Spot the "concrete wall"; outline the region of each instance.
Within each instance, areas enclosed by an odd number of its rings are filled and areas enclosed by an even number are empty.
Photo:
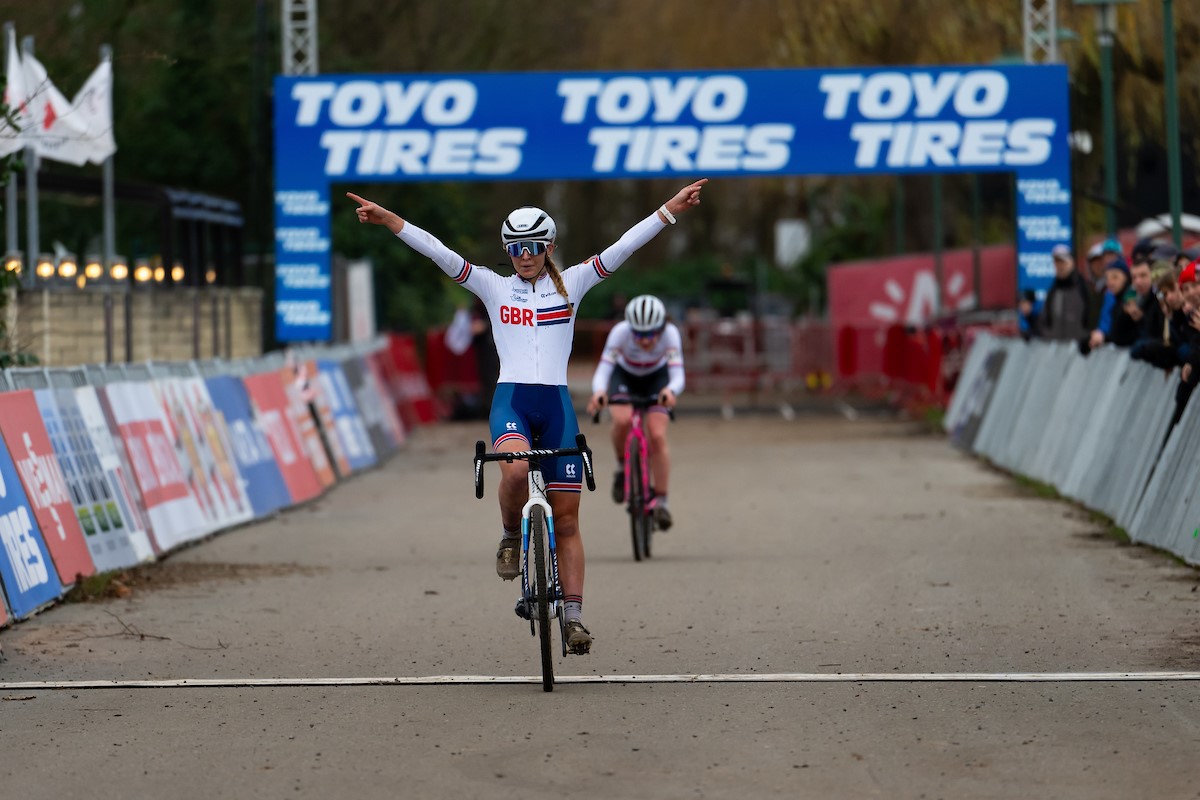
[[[219,288],[215,289],[173,289],[169,291],[139,291],[129,294],[119,292],[52,290],[22,291],[17,298],[15,325],[9,314],[9,337],[19,349],[34,354],[43,366],[66,366],[106,362],[106,324],[112,324],[112,361],[177,360],[214,357],[235,358],[259,356],[262,352],[262,291],[257,288]],[[126,306],[128,301],[132,352],[126,354]],[[105,323],[109,314],[106,305],[111,305],[111,323]],[[216,322],[216,338],[214,342],[214,315]]]

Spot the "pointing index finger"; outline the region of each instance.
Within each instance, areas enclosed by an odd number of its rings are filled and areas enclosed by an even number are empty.
[[[369,202],[363,198],[351,192],[345,192],[347,197],[364,206],[369,204]]]

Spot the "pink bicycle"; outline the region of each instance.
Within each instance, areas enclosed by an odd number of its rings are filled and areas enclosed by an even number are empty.
[[[649,443],[643,424],[643,416],[646,410],[659,404],[656,396],[622,395],[621,399],[631,406],[631,427],[624,444],[624,494],[629,517],[633,551],[636,562],[652,556],[652,538],[656,527],[653,504],[654,490],[650,468]],[[593,417],[594,423],[599,421],[598,411]],[[674,420],[674,412],[669,410],[670,418]]]

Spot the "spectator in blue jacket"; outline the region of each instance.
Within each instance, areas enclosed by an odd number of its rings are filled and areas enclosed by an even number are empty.
[[[1080,343],[1081,351],[1085,354],[1107,342],[1119,347],[1130,347],[1137,338],[1137,326],[1125,306],[1131,301],[1136,302],[1136,292],[1131,288],[1129,268],[1124,259],[1118,256],[1107,263],[1105,274],[1105,291],[1102,297],[1099,320],[1096,327],[1087,338]]]

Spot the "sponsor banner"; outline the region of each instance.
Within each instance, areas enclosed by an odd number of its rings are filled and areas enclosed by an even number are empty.
[[[89,576],[95,573],[96,569],[75,513],[68,487],[41,417],[33,391],[24,390],[0,394],[0,428],[29,499],[63,586],[74,584],[77,575]]]
[[[1015,254],[1012,245],[996,245],[980,248],[980,287],[974,285],[973,253],[969,248],[943,252],[940,294],[933,255],[925,253],[834,264],[827,269],[828,309],[839,364],[854,363],[855,369],[842,377],[881,374],[883,370],[886,330],[895,325],[919,328],[934,321],[941,315],[955,315],[982,307],[986,309],[1011,308],[1016,292],[1013,265]],[[853,354],[842,353],[852,345]],[[847,329],[855,329],[853,334],[846,334]]]
[[[157,541],[153,528],[153,524],[134,469],[110,400],[107,386],[94,387],[96,398],[104,417],[105,424],[110,432],[114,450],[120,465],[119,475],[124,487],[123,495],[131,501],[131,512],[136,514],[156,556],[166,552],[166,548]],[[88,404],[84,398],[80,404],[87,414]],[[95,425],[95,420],[89,420],[89,425]]]
[[[63,588],[50,561],[49,551],[35,520],[35,515],[29,499],[24,490],[14,462],[4,442],[0,439],[0,582],[13,616],[20,620],[63,594]]]
[[[1017,221],[1021,288],[1042,287],[1052,245],[1071,241],[1068,75],[1064,64],[664,72],[511,73],[279,76],[275,83],[275,164],[288,166],[275,174],[276,336],[283,341],[330,339],[330,213],[345,201],[329,197],[332,183],[586,179],[766,175],[1015,172],[1018,178]]]
[[[199,452],[200,444],[187,421],[187,414],[178,391],[178,378],[164,378],[150,381],[146,384],[152,394],[160,412],[166,436],[173,450],[189,494],[194,498],[200,511],[200,518],[195,522],[202,534],[213,533],[222,526],[222,519],[209,484],[208,473]]]
[[[287,408],[290,420],[301,444],[303,451],[313,465],[314,470],[323,489],[332,486],[336,481],[334,467],[315,416],[315,392],[306,380],[306,368],[297,369],[285,367],[276,373],[283,386],[288,403]]]
[[[192,495],[196,498],[211,532],[251,519],[253,511],[225,439],[217,429],[212,413],[212,403],[203,380],[197,377],[160,379],[152,382],[155,395],[163,410],[173,442],[186,475]]]
[[[342,362],[342,368],[358,408],[374,451],[381,456],[394,452],[397,444],[389,433],[384,417],[383,407],[391,403],[382,401],[377,390],[377,382],[371,372],[366,359],[353,357]]]
[[[364,382],[379,407],[385,432],[395,448],[403,444],[406,437],[406,425],[400,416],[398,403],[390,388],[393,384],[391,363],[388,354],[381,350],[367,355],[363,360],[365,369]]]
[[[214,414],[219,416],[228,435],[228,442],[243,481],[245,494],[249,497],[256,517],[264,516],[293,503],[268,440],[254,415],[246,388],[240,379],[232,376],[216,376],[206,379],[208,392],[214,406]]]
[[[67,390],[73,392],[85,435],[90,441],[101,473],[116,507],[115,513],[110,508],[110,517],[118,514],[138,563],[153,560],[155,552],[150,536],[149,522],[140,492],[135,483],[120,439],[114,440],[114,430],[104,410],[98,389],[88,386]]]
[[[955,392],[964,392],[960,415],[961,422],[950,433],[951,441],[969,452],[973,452],[975,440],[988,411],[1006,361],[1007,351],[1002,348],[998,348],[987,355],[982,367],[971,385],[958,387]]]
[[[333,427],[352,472],[373,466],[377,460],[367,429],[340,363],[332,360],[322,360],[317,363],[321,396],[327,399],[334,423]]]
[[[110,571],[133,565],[140,561],[132,546],[119,508],[99,464],[99,460],[83,422],[72,388],[34,390],[34,395],[56,457],[63,474],[77,518],[89,548],[93,562],[99,571]]]
[[[311,410],[315,412],[321,438],[325,445],[327,454],[332,460],[337,476],[345,477],[351,473],[352,468],[341,437],[336,433],[336,424],[331,401],[315,360],[308,360],[297,365],[296,386],[301,389],[302,397],[308,397]]]
[[[302,446],[300,437],[293,424],[289,402],[279,372],[271,371],[243,377],[243,379],[255,417],[268,441],[291,498],[296,504],[317,497],[322,492],[322,483],[318,478],[312,462]]]
[[[208,531],[207,519],[189,488],[188,476],[180,462],[161,407],[151,387],[145,383],[119,382],[104,386],[105,392],[145,505],[158,547],[164,552],[202,536]]]
[[[415,337],[408,334],[390,334],[386,358],[378,359],[378,363],[386,368],[387,384],[405,426],[409,428],[438,421],[432,392],[418,354]],[[374,355],[383,355],[381,351]]]

